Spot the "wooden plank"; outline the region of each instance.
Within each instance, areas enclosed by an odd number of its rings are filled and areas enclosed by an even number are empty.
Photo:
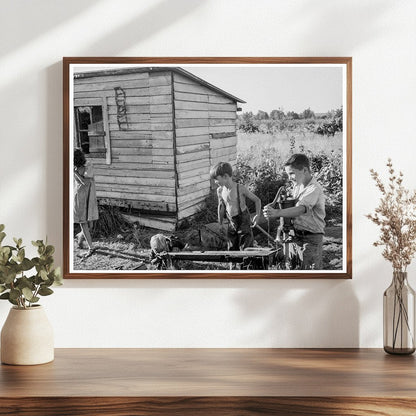
[[[207,159],[197,160],[186,161],[182,161],[182,162],[177,164],[177,169],[178,173],[181,172],[185,172],[190,170],[194,170],[196,168],[201,167],[205,167],[209,168],[210,164],[208,157]]]
[[[166,86],[153,86],[149,88],[151,97],[153,95],[166,95],[171,94],[171,86],[169,85]]]
[[[83,78],[74,78],[74,84],[87,84],[102,83],[116,81],[120,82],[124,81],[147,80],[149,79],[149,72],[136,73],[126,74],[111,75],[101,76],[97,71],[97,75],[93,77]]]
[[[108,165],[109,168],[112,167],[119,169],[132,170],[145,170],[143,171],[152,170],[158,170],[173,171],[174,164],[174,160],[172,159],[168,161],[163,161],[157,162],[148,157],[147,156],[147,161],[139,163],[135,162],[131,162],[121,161],[113,159],[111,165]]]
[[[151,132],[151,136],[153,139],[162,140],[172,140],[173,138],[173,128],[172,130],[166,131],[153,131]]]
[[[211,111],[224,111],[236,113],[237,109],[237,105],[235,102],[227,103],[214,103],[210,102],[209,104],[208,102],[208,110]]]
[[[182,110],[203,111],[207,111],[209,110],[209,106],[207,102],[201,102],[185,101],[175,100],[175,109],[178,110]]]
[[[208,166],[204,166],[202,167],[198,167],[194,169],[188,171],[182,172],[178,172],[179,187],[180,185],[181,187],[182,182],[187,179],[196,176],[200,175],[204,175],[207,176],[203,179],[208,180],[209,180],[209,168]]]
[[[236,113],[232,111],[209,111],[209,118],[212,119],[216,118],[217,119],[228,119],[235,120],[236,118]]]
[[[184,119],[193,118],[198,118],[196,119],[204,118],[208,118],[209,114],[208,111],[201,111],[181,110],[175,110],[175,116],[177,119],[186,118]]]
[[[203,204],[208,195],[204,195],[189,201],[183,202],[180,204],[178,204],[178,208],[179,212],[183,212],[190,208],[194,207],[195,206],[203,206]],[[188,215],[191,215],[189,212]]]
[[[176,158],[178,163],[182,163],[188,161],[192,161],[199,160],[199,161],[208,159],[209,157],[209,150],[205,150],[203,151],[199,151],[191,153],[189,153],[181,155],[177,155]]]
[[[182,92],[187,93],[204,94],[208,94],[213,93],[213,91],[204,86],[197,84],[187,84],[174,81],[174,87],[175,95],[176,97],[176,93],[180,93]]]
[[[139,80],[110,81],[102,82],[88,83],[82,84],[74,83],[74,92],[84,92],[97,91],[112,90],[114,94],[114,88],[119,87],[123,88],[123,90],[132,89],[140,89],[144,88],[145,89],[149,88],[149,79],[137,79]]]
[[[209,124],[209,119],[205,118],[201,118],[203,119],[175,119],[175,127],[178,128],[199,127],[207,127]]]
[[[191,207],[180,209],[178,213],[178,220],[182,220],[191,216],[200,211],[200,210],[203,205],[203,201],[199,201],[199,202],[193,204]]]
[[[172,203],[149,201],[142,201],[130,198],[122,193],[122,197],[102,197],[98,198],[99,204],[116,206],[128,208],[134,208],[140,210],[148,211],[165,212],[175,212],[176,208],[176,204]]]
[[[231,158],[235,156],[237,152],[235,146],[230,146],[232,147],[226,147],[219,149],[211,149],[210,156],[212,159],[215,158],[223,158],[228,157],[226,158]]]
[[[153,149],[150,147],[115,147],[113,144],[112,148],[113,152],[113,156],[116,157],[122,155],[126,155],[151,156],[153,153]]]
[[[118,138],[120,139],[112,139],[113,147],[125,148],[124,147],[154,148],[157,149],[172,149],[172,142],[165,140],[127,140]]]
[[[176,90],[175,95],[175,103],[178,101],[182,101],[203,102],[209,102],[209,98],[208,94],[189,93],[183,92],[177,92]]]
[[[150,126],[150,129],[153,131],[172,131],[173,129],[173,123],[171,122],[162,122],[160,123],[153,120]]]
[[[160,201],[173,202],[172,198],[175,198],[175,191],[173,187],[159,187],[157,190],[157,194],[159,199],[154,199],[152,196],[155,194],[156,190],[153,186],[142,186],[129,184],[115,183],[97,183],[97,191],[122,192],[128,197],[130,193],[142,196],[138,199],[154,201],[156,200]]]
[[[170,86],[171,84],[171,75],[168,73],[152,73],[149,79],[149,83],[151,87],[166,86],[166,85]]]
[[[151,104],[150,107],[150,113],[153,114],[157,114],[161,113],[166,114],[170,114],[172,118],[172,109],[173,107],[171,103],[167,104]]]
[[[236,133],[236,127],[234,126],[210,126],[209,129],[209,133]]]
[[[176,131],[177,138],[183,137],[196,136],[200,136],[204,135],[208,138],[209,131],[209,127],[188,127],[186,128],[177,128]]]
[[[104,184],[137,185],[141,187],[149,188],[153,188],[152,192],[155,192],[155,187],[159,187],[172,188],[175,186],[175,179],[163,179],[152,177],[137,177],[125,175],[125,176],[108,175],[104,175],[96,174],[95,177],[97,183]]]
[[[114,168],[112,164],[111,167],[104,168],[104,167],[94,167],[94,171],[96,176],[116,176],[127,177],[129,176],[139,178],[144,181],[148,182],[154,179],[157,180],[172,180],[176,177],[173,170],[168,170],[156,169],[152,170],[132,169],[123,169],[119,167]]]
[[[126,105],[126,111],[128,115],[133,114],[150,114],[150,108],[151,108],[150,104],[145,104],[143,105]],[[107,110],[108,114],[111,115],[117,115],[117,105],[108,105]]]
[[[168,104],[172,104],[172,98],[171,91],[169,94],[163,95],[154,95],[150,96],[150,103],[151,105]]]
[[[142,155],[144,156],[138,155],[114,155],[113,157],[113,161],[123,162],[148,163],[152,162],[152,156],[150,155]]]
[[[209,143],[204,143],[200,144],[184,146],[177,147],[176,152],[177,155],[181,155],[189,153],[192,153],[205,150],[209,150],[210,146],[209,147]]]
[[[234,100],[224,96],[214,95],[208,95],[208,102],[212,104],[219,104],[234,103]],[[238,97],[241,98],[243,97]]]
[[[236,136],[227,137],[227,138],[211,140],[210,143],[210,148],[213,150],[219,149],[227,147],[236,146],[237,144],[237,138]]]
[[[181,195],[180,198],[178,195],[178,205],[185,202],[190,201],[196,200],[197,198],[209,195],[210,189],[210,187],[208,187],[200,190],[194,193]]]
[[[163,123],[172,123],[173,117],[173,115],[171,114],[163,115],[165,114],[151,114],[150,119],[151,119],[151,123],[158,123],[156,124]]]
[[[161,156],[172,156],[173,158],[174,150],[171,148],[156,148],[134,147],[113,147],[113,155],[128,155],[135,156],[133,155],[146,156],[152,156],[152,159],[156,159],[156,157]]]
[[[235,129],[236,124],[236,120],[228,119],[222,119],[218,118],[212,119],[210,117],[209,122],[209,126],[219,126],[223,125],[228,126],[233,126]]]
[[[126,105],[131,106],[135,106],[135,105],[139,106],[144,105],[150,105],[151,101],[153,97],[151,97],[147,94],[148,95],[140,96],[126,96]],[[112,95],[107,98],[109,107],[110,106],[116,106],[116,101],[113,93]]]
[[[175,195],[161,195],[163,194],[152,192],[154,193],[132,192],[137,188],[134,186],[128,187],[124,186],[121,190],[119,186],[112,188],[108,186],[97,186],[97,197],[110,198],[127,198],[133,200],[137,200],[151,202],[158,202],[169,203],[174,204],[176,199]]]
[[[207,174],[206,169],[201,173],[203,174],[199,174],[195,173],[194,175],[190,176],[187,178],[183,178],[179,180],[179,188],[184,188],[190,185],[197,183],[202,183],[209,184],[206,186],[210,186],[210,178],[209,171]]]
[[[133,126],[137,123],[150,123],[151,117],[150,119],[150,114],[134,114],[128,113],[127,116],[128,124],[129,126]],[[113,125],[117,125],[118,127],[118,122],[117,115],[115,114],[109,114],[109,118],[110,126]]]
[[[150,120],[147,122],[144,121],[139,123],[130,122],[128,123],[129,129],[130,130],[134,130],[139,131],[146,132],[150,131],[151,124]],[[109,123],[110,132],[117,131],[121,131],[118,124],[113,122],[114,123]]]
[[[186,145],[193,144],[210,143],[210,137],[207,133],[206,135],[190,136],[185,136],[177,137],[176,142],[178,147]]]
[[[202,175],[200,176],[195,176],[195,178],[194,182],[192,182],[185,186],[181,186],[177,191],[178,198],[178,202],[183,196],[192,195],[197,196],[198,192],[205,192],[210,189],[210,185],[209,181],[203,180]]]
[[[151,132],[147,131],[136,131],[132,130],[126,131],[119,130],[115,130],[110,132],[111,139],[116,139],[139,140],[152,140],[152,136]]]

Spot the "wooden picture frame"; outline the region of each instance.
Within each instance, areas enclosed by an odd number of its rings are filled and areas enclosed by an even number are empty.
[[[67,279],[162,278],[268,279],[283,278],[352,278],[352,57],[64,57],[63,63],[63,272]],[[284,158],[295,153],[307,154],[327,193],[327,234],[324,238],[324,266],[318,270],[284,269],[281,264],[288,268],[288,244],[271,242],[278,220],[267,220],[269,228],[255,229],[269,245],[240,252],[206,249],[205,242],[221,245],[223,235],[204,240],[204,233],[218,233],[218,227],[192,222],[207,197],[215,192],[209,169],[219,161],[230,162],[241,183],[250,178],[246,188],[263,194],[266,181],[268,195],[276,195],[276,181],[269,174],[284,176]],[[74,150],[77,146],[86,153],[87,164],[93,164],[97,199],[100,206],[100,233],[111,219],[116,225],[111,240],[94,240],[96,251],[89,257],[74,219],[74,196],[79,197],[78,188],[74,188]],[[190,223],[190,234],[182,233],[182,242],[188,243],[198,234],[198,249],[187,251],[169,251],[176,241],[166,240],[168,253],[158,253],[152,263],[147,256],[150,246],[149,226],[154,228],[154,233],[169,237],[175,229],[183,230]],[[133,224],[127,230],[117,223],[121,218]],[[267,161],[254,159],[254,154],[269,155]],[[178,265],[191,264],[191,269],[178,269]],[[218,209],[213,204],[209,213],[212,222],[212,211]],[[84,245],[84,249],[77,247],[77,239]],[[233,268],[224,269],[229,262]]]

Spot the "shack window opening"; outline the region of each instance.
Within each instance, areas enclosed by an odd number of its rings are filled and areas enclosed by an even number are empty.
[[[102,106],[80,106],[75,108],[76,132],[76,143],[77,147],[81,148],[83,152],[91,157],[106,157],[105,134]]]

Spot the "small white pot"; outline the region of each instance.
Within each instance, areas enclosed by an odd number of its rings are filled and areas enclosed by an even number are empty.
[[[1,362],[5,364],[18,365],[32,365],[48,363],[54,360],[54,342],[53,329],[42,306],[36,305],[26,309],[19,309],[13,306],[10,310],[1,332]]]

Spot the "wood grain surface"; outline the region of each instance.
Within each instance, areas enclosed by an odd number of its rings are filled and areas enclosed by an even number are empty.
[[[57,349],[55,361],[41,366],[15,366],[1,365],[0,370],[0,414],[37,415],[214,415],[369,415],[416,415],[416,366],[414,356],[388,356],[380,349]]]

